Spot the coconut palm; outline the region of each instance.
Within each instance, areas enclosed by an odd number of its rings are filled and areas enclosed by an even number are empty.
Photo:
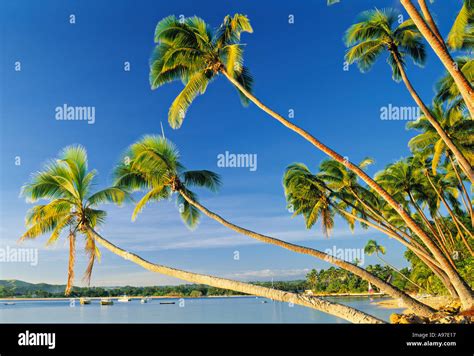
[[[180,161],[180,157],[177,148],[168,140],[159,136],[146,136],[134,144],[132,144],[115,170],[116,185],[128,190],[145,192],[142,198],[137,204],[132,216],[133,220],[146,204],[169,196],[173,193],[177,193],[177,199],[185,204],[182,211],[189,208],[198,209],[191,215],[197,219],[199,212],[202,213],[234,231],[259,241],[281,247],[294,252],[309,255],[347,270],[372,283],[384,292],[401,300],[408,306],[422,315],[430,315],[434,310],[417,301],[401,291],[359,267],[343,260],[338,259],[321,251],[293,244],[237,226],[211,211],[198,202],[196,194],[191,191],[191,187],[200,186],[215,190],[221,183],[218,175],[209,171],[186,171]],[[329,218],[324,213],[320,214],[324,216],[324,221]],[[189,224],[188,219],[183,219],[185,223]],[[158,194],[157,198],[150,199],[149,197],[154,197]]]
[[[466,107],[463,99],[460,94],[458,87],[449,73],[447,73],[437,82],[437,94],[435,100],[442,103],[446,102],[450,107],[457,108],[464,111]],[[463,56],[456,59],[456,66],[463,72],[467,79],[470,83],[474,83],[474,61],[471,57],[467,56]]]
[[[28,201],[35,202],[39,200],[48,200],[48,204],[40,204],[33,207],[28,213],[26,219],[27,231],[22,235],[21,240],[34,239],[44,234],[51,234],[47,242],[48,245],[55,243],[64,231],[68,233],[69,245],[69,253],[68,276],[65,294],[70,294],[73,285],[76,242],[76,235],[82,235],[85,239],[85,252],[89,257],[89,261],[84,278],[89,283],[95,261],[100,257],[100,253],[93,238],[88,231],[88,227],[95,229],[103,222],[106,216],[106,211],[97,209],[97,205],[106,202],[121,203],[128,198],[128,194],[120,188],[112,187],[91,193],[92,183],[96,175],[96,171],[88,171],[86,150],[81,145],[66,147],[59,155],[58,159],[49,162],[42,171],[38,172],[32,177],[30,182],[24,185],[21,193]]]
[[[190,171],[185,169],[179,160],[179,152],[173,144],[163,137],[147,135],[129,147],[122,161],[117,166],[114,173],[115,177],[115,186],[121,187],[131,191],[140,191],[145,190],[146,194],[138,201],[132,214],[132,220],[136,219],[138,215],[149,202],[157,202],[164,199],[170,198],[173,193],[181,191],[197,202],[197,196],[190,188],[195,187],[203,187],[215,192],[221,184],[220,178],[216,173],[206,170]],[[184,199],[182,194],[178,194],[176,200],[182,219],[188,227],[193,228],[198,224],[200,216],[199,210]]]
[[[464,305],[467,309],[474,305],[474,299],[471,291],[435,245],[431,243],[429,238],[417,223],[391,196],[360,168],[324,144],[306,131],[294,124],[264,104],[249,91],[251,78],[247,71],[240,65],[243,61],[241,46],[239,42],[242,32],[253,32],[246,16],[237,14],[232,17],[227,16],[217,31],[211,35],[209,27],[203,20],[195,17],[181,22],[173,16],[167,17],[158,23],[155,32],[155,41],[157,45],[151,60],[150,71],[150,81],[152,88],[156,88],[167,83],[177,80],[185,82],[185,87],[170,108],[169,115],[169,121],[172,127],[179,127],[184,119],[186,111],[198,94],[204,92],[211,79],[220,74],[224,75],[239,91],[246,98],[283,125],[301,136],[317,148],[338,162],[345,164],[347,168],[354,172],[372,189],[393,208],[410,229],[422,239],[438,261],[442,264],[444,269],[458,290]]]
[[[374,240],[369,240],[364,248],[364,253],[370,256],[371,255],[375,253],[376,257],[383,263],[395,271],[401,276],[412,284],[420,289],[424,289],[421,287],[406,276],[403,273],[380,256],[380,254],[384,255],[386,254],[386,250],[384,246],[380,245]]]
[[[466,119],[460,111],[455,108],[450,108],[446,110],[441,104],[435,103],[431,110],[433,117],[438,121],[440,125],[468,160],[471,165],[474,165],[474,121]],[[409,142],[409,146],[413,152],[427,150],[433,154],[432,162],[432,171],[435,175],[442,156],[446,156],[449,149],[425,116],[421,116],[418,120],[407,124],[407,128],[422,131],[422,133],[412,138]]]
[[[407,12],[420,32],[427,41],[433,50],[440,59],[443,64],[452,77],[458,87],[463,98],[468,108],[471,117],[474,117],[474,98],[472,86],[459,68],[453,65],[454,61],[447,49],[445,43],[439,40],[435,32],[425,20],[414,5],[411,0],[399,0]],[[472,4],[472,0],[465,0],[464,3],[471,8]],[[453,29],[457,27],[455,22]],[[458,22],[461,24],[462,20]]]
[[[53,244],[60,236],[62,231],[67,231],[69,236],[74,235],[74,242],[70,255],[74,256],[76,234],[84,235],[86,242],[86,252],[89,256],[89,265],[86,272],[86,276],[89,280],[93,265],[100,255],[97,244],[101,245],[113,253],[137,264],[148,270],[188,281],[265,297],[284,302],[289,302],[325,312],[355,323],[384,323],[381,320],[349,307],[314,297],[300,295],[202,274],[198,274],[157,264],[151,263],[130,252],[123,250],[102,237],[95,229],[105,221],[106,211],[96,209],[98,204],[110,202],[119,204],[131,198],[125,190],[118,187],[109,187],[92,194],[91,189],[96,171],[88,171],[87,155],[85,149],[80,146],[72,146],[64,149],[59,155],[58,159],[52,161],[45,166],[43,170],[35,174],[31,179],[22,189],[22,193],[29,201],[48,200],[49,204],[43,205],[39,204],[32,208],[27,215],[26,222],[28,228],[21,240],[36,238],[44,234],[52,233],[48,241]],[[71,273],[74,269],[74,258],[70,258],[68,272],[68,286],[65,293],[70,293],[72,285]]]
[[[426,118],[458,160],[460,166],[472,182],[474,182],[474,172],[469,162],[437,121],[416,91],[407,76],[405,68],[407,59],[412,59],[414,63],[420,66],[424,64],[426,56],[421,34],[417,29],[412,20],[407,20],[396,27],[398,13],[391,9],[382,10],[377,9],[366,11],[360,15],[360,20],[346,31],[345,42],[349,48],[345,58],[350,63],[356,62],[362,72],[368,71],[384,52],[388,52],[387,61],[392,71],[392,76],[395,81],[403,81],[414,100],[421,109]]]
[[[474,46],[473,39],[474,41],[474,2],[471,0],[464,0],[461,9],[458,14],[448,35],[447,43],[451,49],[456,50],[472,50]]]
[[[323,161],[320,166],[320,172],[313,175],[306,166],[300,163],[291,165],[287,168],[284,179],[285,193],[289,205],[294,209],[295,215],[302,214],[307,222],[312,210],[319,200],[322,192],[330,192],[329,205],[347,222],[353,230],[355,221],[360,222],[362,227],[372,227],[401,243],[411,251],[437,275],[452,295],[457,298],[457,294],[450,281],[439,265],[419,242],[408,232],[404,231],[404,221],[394,214],[393,209],[389,209],[372,195],[351,178],[350,172],[337,162]],[[410,201],[405,199],[407,195],[388,187],[399,203],[409,209]],[[418,189],[412,193],[418,200],[421,195],[418,190],[427,189],[435,196],[432,189],[419,184]],[[419,220],[421,225],[426,223],[419,215],[413,216]],[[402,177],[401,181],[403,182],[403,175],[397,174]],[[418,180],[422,176],[418,174]],[[439,203],[434,210],[438,209]]]

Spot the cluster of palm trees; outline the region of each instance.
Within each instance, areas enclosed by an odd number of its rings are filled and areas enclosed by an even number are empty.
[[[402,79],[423,113],[423,117],[409,126],[423,132],[410,141],[413,156],[392,164],[372,178],[364,170],[373,160],[367,159],[359,164],[352,163],[304,130],[271,109],[252,94],[252,77],[243,63],[243,47],[240,34],[254,32],[246,15],[226,16],[217,30],[213,30],[201,19],[195,16],[182,21],[171,15],[157,23],[155,34],[156,45],[150,63],[150,84],[153,89],[179,79],[185,86],[169,108],[169,123],[174,128],[180,127],[193,100],[205,91],[210,82],[222,75],[235,87],[245,105],[252,102],[266,113],[328,155],[330,159],[322,162],[317,173],[313,173],[304,164],[296,163],[287,168],[283,180],[287,201],[293,206],[295,215],[303,215],[308,229],[321,219],[324,231],[329,235],[338,214],[353,228],[358,221],[364,228],[373,228],[403,244],[442,282],[449,293],[461,301],[463,309],[474,308],[473,292],[463,273],[462,265],[472,262],[473,205],[466,186],[472,182],[473,132],[469,100],[465,100],[464,89],[450,72],[440,82],[438,99],[432,108],[426,107],[406,76],[406,59],[411,58],[418,64],[423,64],[425,57],[422,36],[415,19],[406,21],[396,27],[395,14],[392,10],[373,10],[363,14],[360,21],[351,27],[346,34],[347,60],[358,64],[362,70],[368,70],[383,51],[387,51],[394,80]],[[203,188],[216,192],[221,184],[218,174],[205,170],[186,170],[174,145],[163,137],[149,135],[132,144],[114,170],[115,181],[113,186],[94,193],[90,191],[95,172],[88,170],[86,151],[80,146],[68,147],[23,187],[23,195],[33,201],[42,199],[50,201],[44,205],[36,205],[27,216],[28,229],[22,238],[35,238],[46,233],[52,234],[48,242],[55,242],[64,231],[68,236],[70,249],[67,294],[71,290],[74,274],[75,246],[77,234],[84,236],[89,260],[85,278],[90,278],[94,263],[100,256],[97,244],[149,270],[189,281],[261,296],[314,308],[354,322],[381,323],[379,319],[349,307],[314,297],[291,293],[206,275],[197,274],[149,262],[112,244],[97,232],[97,227],[105,221],[106,213],[96,207],[105,202],[120,204],[132,199],[132,194],[142,193],[135,206],[131,219],[136,218],[145,205],[175,196],[181,218],[187,226],[195,227],[202,213],[244,236],[323,260],[357,275],[403,303],[419,315],[430,316],[436,311],[354,263],[338,259],[318,250],[296,245],[238,226],[209,210],[199,202],[194,188]],[[464,57],[459,60],[467,72],[472,71],[471,59]]]

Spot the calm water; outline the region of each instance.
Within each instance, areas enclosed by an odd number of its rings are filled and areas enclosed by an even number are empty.
[[[75,307],[71,307],[69,301],[15,301],[16,305],[4,305],[4,301],[0,301],[0,323],[344,323],[344,320],[307,308],[255,297],[240,297],[236,298],[161,299],[155,299],[145,304],[141,304],[139,300],[133,300],[128,303],[119,303],[115,300],[113,306],[101,306],[98,300],[93,300],[92,304],[81,306],[76,298]],[[400,311],[403,309],[381,309],[374,302],[382,299],[375,299],[373,303],[366,297],[340,297],[328,299],[349,305],[383,319],[387,321],[391,313]],[[160,304],[160,301],[173,301],[177,304],[166,305]]]

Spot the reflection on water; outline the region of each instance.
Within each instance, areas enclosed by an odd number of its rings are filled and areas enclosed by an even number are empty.
[[[166,301],[175,301],[175,304],[159,304],[164,299],[155,299],[145,304],[141,304],[139,299],[135,299],[128,303],[115,303],[111,306],[100,306],[98,300],[93,300],[92,304],[81,306],[77,298],[73,307],[68,300],[28,301],[15,301],[15,305],[6,305],[0,302],[0,323],[7,323],[344,323],[344,320],[311,309],[279,302],[275,302],[264,298],[248,297],[236,297],[228,298],[215,297],[211,298],[181,299],[166,299]],[[379,307],[374,303],[382,299],[376,299],[372,302],[366,297],[340,297],[327,299],[351,306],[382,319],[387,320],[392,312],[401,312],[402,309],[384,309]]]

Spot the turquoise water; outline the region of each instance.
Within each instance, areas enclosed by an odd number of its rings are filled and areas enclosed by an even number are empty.
[[[311,309],[285,303],[277,302],[262,298],[249,297],[223,298],[213,298],[181,299],[155,299],[145,304],[135,299],[128,303],[119,303],[115,300],[113,306],[101,306],[98,300],[93,300],[92,304],[81,306],[77,298],[74,306],[70,306],[70,302],[66,300],[30,301],[15,301],[16,305],[5,305],[0,301],[0,323],[346,323],[342,319],[320,312]],[[340,297],[328,299],[351,306],[387,321],[391,313],[401,311],[401,309],[384,309],[379,307],[374,303],[382,299],[374,299],[373,303],[366,297]],[[160,305],[160,301],[174,302],[177,304]]]

